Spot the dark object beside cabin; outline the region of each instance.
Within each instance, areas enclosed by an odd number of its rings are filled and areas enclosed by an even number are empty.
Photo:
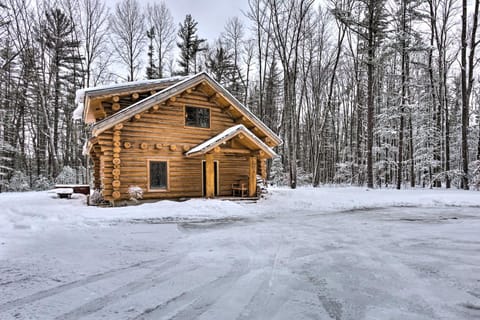
[[[67,192],[57,192],[57,196],[58,195],[60,199],[70,199],[72,194],[73,193]]]
[[[80,185],[73,184],[69,185],[55,185],[55,188],[69,188],[73,189],[73,193],[78,193],[86,195],[90,195],[90,186],[88,185]]]

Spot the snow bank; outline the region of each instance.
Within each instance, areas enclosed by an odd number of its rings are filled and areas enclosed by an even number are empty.
[[[248,218],[277,215],[324,214],[357,209],[378,208],[393,206],[421,206],[425,207],[464,206],[480,206],[480,195],[479,191],[413,189],[407,190],[370,190],[363,188],[347,187],[325,188],[301,188],[294,190],[283,188],[272,188],[268,197],[254,204],[250,203],[218,200],[196,199],[182,202],[170,201],[162,201],[135,206],[112,208],[86,207],[86,198],[79,194],[73,194],[71,199],[58,199],[54,192],[0,193],[0,234],[23,231],[40,231],[61,226],[71,228],[85,227],[91,225],[105,225],[122,222],[134,222],[138,219],[172,221],[215,219]]]
[[[439,207],[450,206],[480,206],[480,193],[477,191],[473,191],[437,189],[408,189],[404,190],[386,189],[371,189],[356,187],[323,187],[319,188],[299,188],[295,190],[283,188],[274,188],[268,200],[260,203],[263,212],[278,213],[288,213],[292,211],[307,211],[315,213],[328,213],[341,211],[399,206]]]
[[[60,226],[65,226],[73,228],[114,223],[125,221],[135,221],[136,219],[174,221],[232,218],[239,217],[248,217],[250,214],[249,210],[245,210],[244,206],[236,202],[216,200],[196,199],[182,202],[172,201],[162,201],[134,206],[111,208],[103,208],[91,206],[86,206],[86,196],[79,194],[73,194],[71,199],[59,199],[54,190],[41,192],[5,193],[0,193],[0,235],[20,230],[39,231]]]

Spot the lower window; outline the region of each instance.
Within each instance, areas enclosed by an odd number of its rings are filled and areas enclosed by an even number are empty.
[[[150,179],[149,184],[150,189],[155,190],[164,190],[168,189],[168,166],[167,161],[149,161],[149,175]]]

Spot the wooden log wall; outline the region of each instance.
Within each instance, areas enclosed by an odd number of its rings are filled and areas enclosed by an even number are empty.
[[[98,138],[98,148],[101,152],[100,160],[95,162],[101,169],[101,178],[104,199],[111,200],[129,199],[128,190],[129,186],[135,185],[141,187],[144,191],[144,199],[159,198],[201,197],[203,188],[202,165],[205,156],[188,158],[184,156],[184,152],[225,130],[235,124],[235,120],[222,107],[211,100],[209,96],[200,91],[192,90],[169,100],[164,104],[155,106],[124,123],[102,133]],[[249,154],[239,154],[233,155],[214,152],[213,159],[219,161],[219,169],[220,195],[227,196],[231,195],[231,185],[241,180],[248,181],[249,171]],[[168,190],[149,190],[148,171],[148,161],[168,161]],[[190,106],[210,108],[210,129],[185,126],[185,116],[184,109],[186,105]],[[257,161],[255,161],[255,172],[257,169]]]
[[[100,156],[101,154],[100,147],[97,143],[92,149],[90,153],[90,155],[93,165],[93,167],[94,189],[99,190],[101,187],[101,172],[100,167],[101,169]]]
[[[241,181],[248,183],[249,167],[249,163],[248,156],[243,156],[239,155],[233,156],[220,154],[219,156],[215,155],[214,160],[219,160],[219,168],[220,196],[232,196],[232,184],[235,184]]]

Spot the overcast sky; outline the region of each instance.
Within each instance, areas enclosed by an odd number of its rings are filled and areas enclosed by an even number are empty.
[[[166,0],[165,3],[170,10],[174,18],[177,28],[179,23],[183,22],[186,14],[191,14],[194,19],[198,22],[198,35],[202,38],[206,38],[210,42],[217,38],[223,30],[226,22],[230,18],[236,16],[247,22],[242,12],[242,11],[246,12],[248,8],[248,4],[247,0]]]

